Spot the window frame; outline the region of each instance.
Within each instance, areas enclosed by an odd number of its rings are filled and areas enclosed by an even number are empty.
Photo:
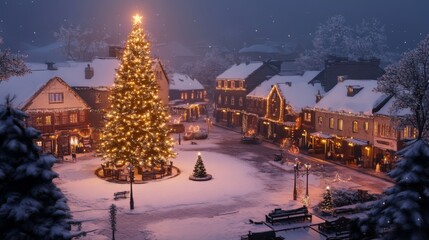
[[[338,119],[337,124],[337,130],[342,131],[343,131],[344,126],[344,122],[343,119],[339,118],[341,119]]]
[[[334,129],[335,123],[335,119],[332,117],[330,117],[329,120],[329,129]]]
[[[62,92],[51,92],[53,93],[48,93],[48,98],[49,104],[59,104],[64,103],[64,93]]]

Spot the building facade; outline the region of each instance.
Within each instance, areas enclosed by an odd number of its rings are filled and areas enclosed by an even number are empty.
[[[275,75],[280,71],[280,63],[269,61],[267,62],[248,62],[234,65],[216,78],[215,108],[214,115],[217,123],[230,127],[241,128],[243,124],[243,116],[247,108],[246,103],[246,96],[262,82]]]
[[[171,114],[180,119],[180,121],[192,121],[198,119],[202,116],[207,115],[207,93],[204,87],[198,80],[190,78],[188,75],[175,73],[169,75],[170,84],[169,88],[170,104],[169,102]]]

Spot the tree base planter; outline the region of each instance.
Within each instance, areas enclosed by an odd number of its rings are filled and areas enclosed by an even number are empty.
[[[196,177],[192,175],[189,176],[189,179],[195,181],[207,181],[212,179],[212,175],[208,174],[204,177]]]

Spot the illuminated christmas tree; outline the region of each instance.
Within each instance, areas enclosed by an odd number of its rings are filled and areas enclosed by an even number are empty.
[[[332,195],[331,194],[329,186],[328,188],[327,186],[326,191],[323,195],[323,199],[319,204],[319,208],[323,211],[329,212],[332,211],[333,207]]]
[[[170,137],[168,123],[170,117],[158,94],[159,90],[159,86],[156,80],[152,67],[152,61],[150,56],[149,43],[141,26],[141,16],[134,16],[134,24],[131,32],[128,38],[115,79],[115,84],[109,97],[110,107],[106,115],[106,123],[103,133],[101,148],[103,155],[103,159],[113,163],[130,161],[134,166],[142,162],[147,166],[159,165],[175,155],[173,151],[173,139]]]
[[[204,164],[202,160],[201,154],[199,152],[198,156],[197,161],[194,167],[193,176],[198,178],[202,178],[207,177],[206,169],[205,168]]]

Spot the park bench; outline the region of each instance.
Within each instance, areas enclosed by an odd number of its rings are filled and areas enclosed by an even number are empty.
[[[281,237],[276,237],[276,235],[274,231],[272,229],[271,231],[259,232],[254,232],[248,231],[250,232],[246,235],[241,236],[241,240],[282,240],[285,238]]]
[[[290,210],[282,210],[281,208],[277,208],[273,210],[265,216],[266,222],[273,224],[277,222],[289,222],[302,221],[306,221],[306,220],[310,221],[312,220],[312,216],[308,211],[307,207],[305,206],[304,206],[299,208]]]
[[[332,221],[326,220],[325,222],[318,225],[318,229],[323,232],[328,234],[335,233],[335,236],[348,236],[350,232],[350,219],[343,217],[341,217],[337,219]]]
[[[114,195],[114,200],[117,200],[123,198],[123,199],[127,198],[127,196],[129,193],[129,191],[122,191],[120,192],[115,192]]]
[[[353,214],[359,212],[359,208],[358,210],[356,207],[350,207],[346,208],[337,208],[332,211],[332,216],[335,217],[336,217],[343,214],[345,215],[349,214]]]

